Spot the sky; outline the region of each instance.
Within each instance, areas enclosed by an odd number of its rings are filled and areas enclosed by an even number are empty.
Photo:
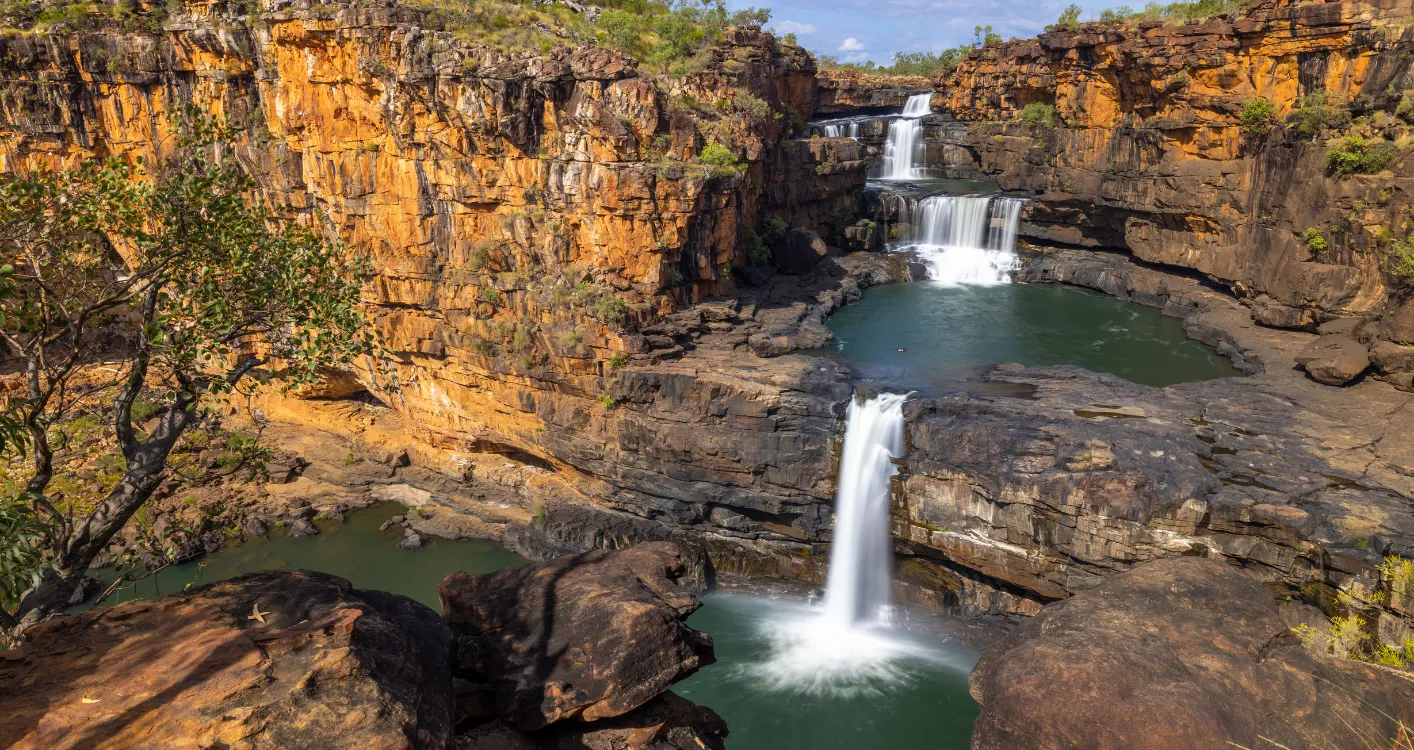
[[[796,33],[799,43],[815,53],[830,55],[848,63],[869,60],[882,64],[890,63],[895,52],[937,51],[973,41],[974,27],[990,25],[1003,38],[1034,36],[1058,17],[1062,9],[1073,0],[815,0],[786,0],[727,0],[733,10],[750,6],[770,8],[773,14],[770,28],[779,34]],[[1082,21],[1096,16],[1105,8],[1123,4],[1125,0],[1075,0],[1085,11]],[[1143,1],[1131,0],[1132,7],[1143,6]]]

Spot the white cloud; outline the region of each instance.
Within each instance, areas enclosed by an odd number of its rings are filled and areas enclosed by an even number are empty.
[[[838,51],[845,52],[854,52],[863,51],[867,48],[859,40],[852,36],[845,39],[843,43],[839,48]]]
[[[815,24],[803,23],[787,20],[783,20],[775,24],[775,29],[778,33],[783,34],[793,33],[799,35],[805,35],[814,33],[818,31],[819,27]]]

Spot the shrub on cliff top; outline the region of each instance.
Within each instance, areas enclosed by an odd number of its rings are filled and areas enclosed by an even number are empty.
[[[1036,128],[1047,129],[1054,129],[1061,123],[1055,107],[1052,105],[1040,102],[1034,102],[1027,105],[1017,112],[1016,119]]]
[[[910,53],[896,52],[890,65],[880,66],[871,61],[860,63],[845,63],[830,55],[818,55],[817,60],[820,69],[838,69],[854,71],[871,75],[890,76],[918,76],[931,77],[949,72],[971,51],[976,48],[976,44],[966,44],[936,52],[916,52]]]
[[[1358,135],[1349,135],[1330,149],[1327,154],[1328,168],[1341,177],[1346,177],[1358,174],[1375,174],[1385,169],[1398,154],[1398,148],[1392,143],[1381,140],[1371,142]]]
[[[1141,11],[1136,11],[1128,6],[1121,6],[1103,11],[1098,18],[1101,23],[1112,24],[1122,24],[1134,22],[1175,20],[1180,21],[1199,20],[1215,16],[1231,16],[1244,10],[1248,0],[1196,0],[1192,2],[1176,2],[1165,4],[1150,2]]]
[[[1079,30],[1080,26],[1079,18],[1084,9],[1079,5],[1072,3],[1062,10],[1061,14],[1056,22],[1045,27],[1045,32],[1066,31],[1074,31]]]
[[[736,157],[731,151],[717,143],[708,143],[700,152],[699,159],[702,163],[713,167],[730,169],[734,169],[738,164]]]
[[[1239,116],[1239,124],[1244,134],[1250,138],[1260,138],[1265,136],[1275,127],[1279,120],[1276,114],[1276,107],[1271,101],[1263,97],[1256,97],[1245,102]]]

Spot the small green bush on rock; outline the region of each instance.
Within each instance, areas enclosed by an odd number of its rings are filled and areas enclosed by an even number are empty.
[[[1017,119],[1035,128],[1048,129],[1053,129],[1059,126],[1060,122],[1056,109],[1053,105],[1038,102],[1024,106],[1017,114]]]
[[[1308,248],[1314,253],[1318,255],[1326,252],[1329,248],[1328,242],[1323,236],[1319,229],[1315,227],[1311,227],[1304,232],[1303,238]]]
[[[1326,91],[1318,89],[1299,99],[1297,105],[1289,115],[1287,119],[1300,135],[1312,138],[1327,129],[1339,129],[1349,124],[1351,119],[1348,109]]]
[[[1244,134],[1250,138],[1260,138],[1268,134],[1276,125],[1279,121],[1276,115],[1276,107],[1271,101],[1263,97],[1258,97],[1245,102],[1239,118],[1239,123]]]
[[[1381,140],[1371,142],[1358,135],[1349,135],[1328,152],[1328,168],[1343,178],[1357,174],[1372,174],[1380,172],[1398,155],[1398,148],[1392,143]]]

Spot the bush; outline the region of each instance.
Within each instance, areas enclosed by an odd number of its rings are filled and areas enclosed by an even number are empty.
[[[1301,136],[1314,137],[1327,129],[1338,129],[1350,124],[1350,112],[1336,99],[1323,90],[1318,89],[1299,99],[1296,106],[1287,118],[1287,122],[1293,126]]]
[[[605,411],[611,411],[619,406],[617,400],[607,393],[602,393],[598,398],[601,408]]]
[[[872,62],[860,63],[842,63],[837,59],[828,55],[817,56],[818,64],[821,69],[844,69],[874,75],[931,77],[951,71],[977,45],[969,44],[943,50],[936,53],[931,52],[895,53],[891,64],[887,66],[879,66]]]
[[[1276,125],[1279,121],[1276,115],[1276,107],[1271,101],[1263,97],[1256,97],[1245,102],[1239,117],[1239,125],[1246,136],[1250,138],[1261,138],[1268,134]]]
[[[789,225],[784,219],[778,216],[772,216],[765,220],[761,233],[761,239],[768,247],[784,241],[789,230]]]
[[[1052,105],[1038,102],[1025,105],[1017,114],[1017,119],[1035,128],[1048,129],[1055,129],[1060,123],[1056,108]]]
[[[607,363],[610,369],[614,371],[620,370],[627,365],[628,357],[626,353],[622,352],[617,352],[609,358]]]
[[[752,265],[761,266],[771,263],[773,259],[773,252],[763,241],[761,236],[753,228],[747,227],[745,231],[745,243],[749,259]]]
[[[1414,288],[1414,237],[1408,237],[1391,245],[1390,256],[1392,264],[1391,273],[1396,280],[1406,287]],[[1414,588],[1414,583],[1411,583],[1411,588]],[[1414,581],[1414,577],[1409,580]]]
[[[1414,124],[1414,90],[1408,90],[1403,92],[1401,99],[1395,110],[1395,116],[1409,124]]]
[[[1083,10],[1080,6],[1072,3],[1062,11],[1056,23],[1046,26],[1044,31],[1049,32],[1066,30],[1067,31],[1075,31],[1080,28],[1079,17]]]
[[[715,167],[724,168],[735,168],[738,164],[736,157],[730,150],[716,143],[709,143],[700,151],[699,158],[702,163]]]
[[[1308,248],[1314,253],[1318,255],[1328,250],[1328,244],[1319,229],[1315,227],[1310,227],[1303,234],[1304,241]]]
[[[1372,174],[1380,172],[1398,155],[1398,148],[1392,143],[1382,140],[1372,143],[1357,135],[1349,135],[1327,153],[1328,168],[1340,176],[1345,177],[1357,174]]]

